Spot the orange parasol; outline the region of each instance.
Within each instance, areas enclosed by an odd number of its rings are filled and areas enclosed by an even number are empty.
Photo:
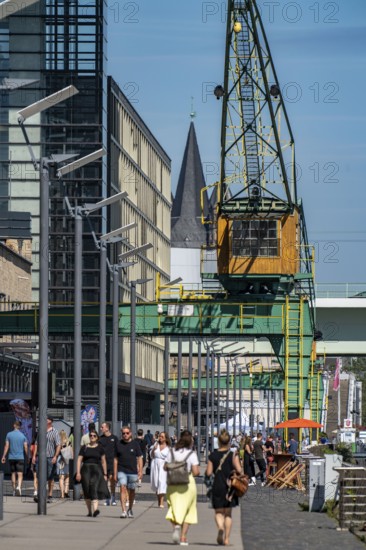
[[[297,418],[293,419],[281,422],[275,426],[276,429],[283,428],[291,428],[295,429],[308,428],[321,428],[323,425],[319,423],[309,419],[300,418]]]

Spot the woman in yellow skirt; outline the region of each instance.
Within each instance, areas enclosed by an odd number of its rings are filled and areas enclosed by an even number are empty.
[[[188,485],[168,485],[167,492],[167,502],[169,507],[166,517],[173,524],[173,543],[188,546],[187,537],[187,533],[190,525],[198,523],[197,516],[197,491],[194,477],[199,475],[199,461],[196,452],[192,450],[193,444],[193,438],[191,432],[186,430],[181,433],[181,437],[172,451],[173,455],[169,455],[166,462],[171,462],[173,458],[177,461],[182,461],[186,460],[189,474],[190,472]]]

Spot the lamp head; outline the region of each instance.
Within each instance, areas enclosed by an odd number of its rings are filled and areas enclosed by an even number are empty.
[[[273,84],[270,88],[270,93],[273,98],[274,96],[274,99],[277,99],[280,94],[280,90],[278,86],[275,84]]]
[[[225,94],[225,90],[224,90],[223,86],[219,85],[217,85],[214,90],[214,94],[217,99],[218,100],[222,98]]]

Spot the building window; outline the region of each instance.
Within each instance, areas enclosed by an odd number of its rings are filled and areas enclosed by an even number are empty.
[[[279,247],[278,226],[276,220],[261,220],[256,219],[252,220],[235,220],[232,224],[232,252],[233,256],[262,257],[274,257],[279,255]]]

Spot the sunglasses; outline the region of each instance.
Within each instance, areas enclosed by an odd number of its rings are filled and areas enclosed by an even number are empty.
[[[121,435],[128,435],[131,433],[126,431],[121,433],[123,434]]]
[[[90,434],[89,437],[97,438],[98,436],[95,434]]]

